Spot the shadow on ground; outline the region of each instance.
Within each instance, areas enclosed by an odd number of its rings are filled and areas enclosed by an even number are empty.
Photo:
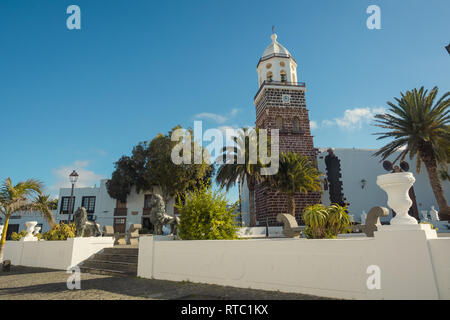
[[[265,300],[269,299],[278,300],[312,300],[324,298],[307,295],[248,289],[184,282],[177,282],[125,277],[113,277],[101,275],[81,274],[81,290],[69,290],[66,283],[68,276],[64,271],[60,271],[22,267],[15,267],[8,273],[0,273],[1,276],[10,275],[13,280],[10,285],[0,285],[0,299],[12,298],[17,299],[26,299],[31,296],[35,299],[67,299],[135,299],[143,299],[194,300]],[[21,279],[25,281],[25,285],[20,285]]]

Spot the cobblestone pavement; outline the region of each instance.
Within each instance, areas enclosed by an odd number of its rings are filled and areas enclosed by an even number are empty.
[[[235,299],[264,300],[268,299],[281,300],[300,300],[323,299],[323,298],[307,295],[282,293],[278,292],[235,288],[215,285],[197,284],[186,282],[177,282],[136,278],[113,277],[104,275],[81,274],[81,290],[68,290],[66,283],[69,275],[65,272],[46,269],[12,266],[10,272],[0,272],[0,300],[11,299],[16,300],[20,299],[69,300],[111,300],[134,299],[156,299],[203,300],[213,299],[224,300]]]

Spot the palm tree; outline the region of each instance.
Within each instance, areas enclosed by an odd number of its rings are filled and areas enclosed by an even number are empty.
[[[217,183],[222,187],[226,187],[227,192],[238,180],[240,184],[246,181],[249,192],[250,216],[250,226],[256,226],[255,203],[254,195],[257,183],[262,181],[261,169],[264,168],[259,159],[259,152],[257,152],[257,156],[253,155],[253,160],[256,158],[256,161],[251,161],[251,155],[250,151],[255,151],[250,148],[251,143],[258,148],[260,147],[257,143],[258,129],[248,128],[241,128],[233,138],[235,146],[229,147],[225,147],[221,156],[223,160],[223,164],[219,167],[216,178]],[[241,156],[244,161],[237,161]]]
[[[0,188],[0,211],[5,217],[4,226],[0,242],[0,262],[4,261],[3,260],[4,248],[9,220],[12,214],[19,211],[28,210],[34,206],[30,205],[34,202],[33,196],[37,196],[41,195],[42,184],[39,181],[31,179],[13,185],[11,179],[5,179]],[[44,207],[40,209],[44,211]]]
[[[446,93],[435,103],[438,90],[437,86],[429,92],[422,87],[418,90],[414,89],[401,94],[401,98],[395,98],[396,104],[389,102],[389,113],[376,115],[375,125],[387,131],[375,134],[381,136],[376,139],[392,138],[394,140],[383,147],[373,155],[377,156],[381,155],[383,160],[397,151],[402,151],[394,161],[402,160],[409,154],[410,158],[417,157],[416,169],[419,174],[422,161],[427,170],[431,186],[440,209],[440,220],[450,220],[450,209],[444,194],[438,171],[438,164],[448,163],[448,141],[450,141],[450,109],[450,92]]]
[[[283,193],[288,196],[287,202],[288,212],[295,217],[295,194],[300,193],[307,193],[311,191],[321,191],[321,187],[320,174],[317,169],[307,156],[303,156],[292,152],[282,153],[280,159],[279,172],[275,175],[268,177],[267,182],[270,186],[278,191]]]
[[[38,211],[45,220],[49,223],[51,229],[55,224],[56,223],[52,212],[52,208],[54,208],[54,202],[53,200],[49,200],[51,196],[47,195],[38,195],[34,200],[29,206],[29,210]]]

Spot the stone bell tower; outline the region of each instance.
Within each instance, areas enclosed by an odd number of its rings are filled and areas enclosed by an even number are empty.
[[[287,49],[277,42],[277,34],[271,34],[272,43],[265,50],[258,63],[257,68],[259,89],[254,98],[256,110],[256,127],[269,130],[279,128],[279,140],[280,152],[293,152],[308,156],[312,161],[316,161],[316,154],[310,129],[310,122],[305,100],[306,87],[304,82],[298,82],[297,63]],[[256,218],[259,223],[264,223],[268,221],[270,225],[277,224],[276,217],[278,213],[287,213],[286,198],[283,194],[278,194],[274,191],[257,185],[255,197],[256,207]],[[296,217],[299,222],[301,213],[306,206],[321,202],[321,195],[317,192],[296,195]]]

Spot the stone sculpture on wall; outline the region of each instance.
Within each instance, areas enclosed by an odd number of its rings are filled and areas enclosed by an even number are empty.
[[[83,237],[102,236],[102,233],[100,229],[100,225],[99,224],[94,222],[88,221],[87,216],[87,212],[85,208],[83,207],[79,207],[75,213],[74,216],[74,220],[76,227],[76,237]]]
[[[174,216],[168,215],[165,210],[165,204],[163,199],[161,195],[157,194],[153,194],[151,198],[150,204],[151,212],[150,217],[150,221],[154,227],[154,234],[159,235],[163,235],[163,226],[167,224],[171,225],[172,233],[175,233],[176,225],[180,224],[179,223],[179,218]]]

